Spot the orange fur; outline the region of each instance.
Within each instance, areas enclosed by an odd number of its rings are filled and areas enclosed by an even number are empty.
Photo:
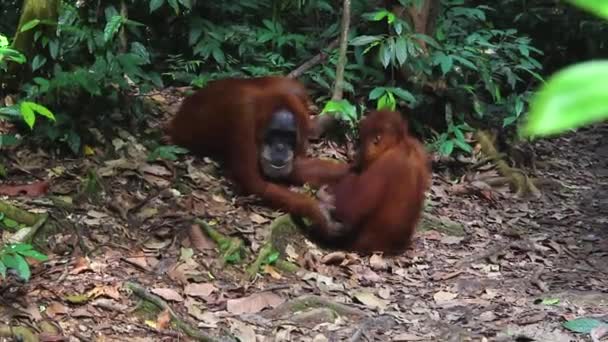
[[[409,245],[422,212],[426,189],[430,184],[430,166],[427,154],[421,143],[408,134],[407,123],[400,113],[385,110],[371,112],[360,122],[360,149],[355,168],[335,185],[329,187],[329,192],[333,197],[334,211],[331,216],[343,225],[341,229],[332,229],[314,224],[309,227],[303,227],[300,218],[294,217],[297,224],[308,231],[310,238],[324,247],[351,250],[366,254],[379,251],[389,254],[398,254],[404,251]]]
[[[292,184],[310,183],[314,186],[319,186],[340,178],[347,172],[348,167],[344,164],[326,160],[307,158],[306,153],[310,124],[309,112],[306,105],[311,101],[304,87],[297,80],[277,76],[251,79],[226,79],[214,81],[185,99],[176,115],[165,128],[171,143],[183,146],[200,155],[208,155],[221,160],[245,193],[258,195],[268,202],[274,207],[292,213],[309,217],[316,223],[327,225],[327,213],[323,212],[316,201],[302,194],[290,191],[287,187],[267,179],[259,166],[259,154],[263,141],[264,131],[277,110],[286,109],[295,114],[297,128],[297,138],[294,150],[293,170],[285,182]]]

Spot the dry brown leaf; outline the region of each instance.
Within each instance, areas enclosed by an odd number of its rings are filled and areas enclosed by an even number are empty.
[[[388,264],[386,260],[381,255],[377,254],[373,254],[370,258],[370,266],[375,270],[384,270],[388,269]]]
[[[171,316],[168,309],[164,309],[157,317],[156,326],[158,330],[166,330],[169,325],[171,320]]]
[[[190,241],[195,249],[199,251],[209,250],[214,248],[214,243],[207,235],[203,233],[201,228],[198,224],[193,224],[189,231],[189,235]]]
[[[172,172],[164,166],[159,164],[145,164],[140,167],[141,172],[155,176],[162,177],[168,177],[172,176]]]
[[[383,310],[387,308],[387,307],[390,302],[379,298],[374,294],[370,292],[366,291],[362,291],[361,292],[357,292],[354,296],[358,301],[367,306],[371,308],[378,308]]]
[[[69,308],[63,304],[58,302],[52,302],[47,308],[45,312],[49,317],[54,318],[57,316],[66,314],[69,312]]]
[[[90,270],[90,265],[89,261],[87,257],[81,256],[76,259],[74,263],[74,267],[70,271],[69,273],[75,275],[75,274],[79,274],[85,271]]]
[[[215,291],[217,291],[217,289],[213,284],[207,283],[194,283],[192,284],[188,284],[184,289],[184,293],[187,295],[191,296],[204,298],[209,296]]]
[[[252,326],[244,323],[240,321],[233,319],[229,319],[231,333],[240,341],[245,342],[256,342],[256,335],[254,330]]]
[[[155,288],[151,290],[151,292],[166,300],[179,302],[183,301],[183,297],[178,293],[174,290],[170,288]]]
[[[435,302],[439,303],[449,301],[455,299],[458,295],[457,293],[453,293],[445,291],[438,291],[440,292],[436,292],[433,296]]]
[[[88,309],[88,307],[78,307],[72,312],[70,316],[72,317],[81,318],[91,318],[95,317]]]
[[[444,244],[450,245],[457,244],[461,243],[464,239],[464,237],[452,236],[445,236],[441,238],[440,242]]]
[[[428,340],[427,338],[408,333],[399,333],[401,334],[394,335],[391,340],[391,341],[396,342],[417,341]]]
[[[282,275],[280,273],[274,266],[266,264],[266,265],[263,266],[263,269],[264,273],[268,274],[274,279],[282,279]]]
[[[334,252],[326,254],[321,260],[322,264],[332,265],[336,265],[342,263],[346,257],[346,254],[343,252],[337,251],[339,252]]]
[[[250,220],[255,223],[258,224],[262,224],[266,223],[270,221],[269,219],[260,215],[256,213],[251,213],[249,216]]]
[[[274,293],[270,292],[263,292],[259,293],[256,293],[247,297],[244,297],[236,299],[229,299],[227,302],[227,311],[236,314],[251,313],[255,313],[259,312],[265,308],[269,307],[273,308],[283,303],[284,299],[278,295]]]
[[[43,195],[47,193],[50,186],[48,181],[40,181],[29,184],[19,185],[0,184],[0,195],[15,196],[38,197]]]

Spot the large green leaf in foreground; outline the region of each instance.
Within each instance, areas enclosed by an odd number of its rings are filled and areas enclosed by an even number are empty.
[[[608,1],[604,0],[566,0],[569,2],[579,7],[589,11],[597,15],[608,19]]]
[[[569,129],[600,121],[608,117],[608,61],[591,61],[574,65],[561,70],[551,77],[532,99],[528,121],[524,129],[524,135],[549,135],[559,133]]]

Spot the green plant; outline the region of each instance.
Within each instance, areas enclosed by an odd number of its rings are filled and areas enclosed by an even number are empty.
[[[6,36],[0,33],[0,70],[7,71],[7,61],[22,64],[26,62],[26,58],[23,54],[16,50],[11,48],[8,40]]]
[[[35,250],[31,244],[18,243],[16,244],[12,244],[6,245],[0,249],[0,276],[5,279],[7,271],[11,269],[15,271],[19,277],[26,281],[28,281],[31,275],[31,273],[29,265],[25,258],[29,257],[39,261],[44,261],[49,260],[47,256]]]
[[[608,60],[600,60],[581,63],[565,68],[554,75],[544,84],[532,100],[528,121],[524,129],[524,134],[531,136],[535,135],[539,136],[559,133],[569,129],[578,127],[603,120],[608,119],[608,86],[605,85],[605,81],[608,76]],[[589,0],[568,0],[572,3],[608,19],[608,3]]]

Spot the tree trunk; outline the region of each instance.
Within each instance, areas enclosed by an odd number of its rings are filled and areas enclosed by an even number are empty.
[[[29,58],[33,57],[34,47],[34,43],[33,39],[36,29],[29,30],[24,32],[20,32],[21,28],[27,23],[35,19],[46,20],[57,23],[59,0],[24,0],[20,18],[13,42],[13,47],[23,53]],[[57,27],[51,26],[52,31]]]
[[[59,0],[24,0],[20,17],[12,45],[12,47],[24,54],[27,58],[29,62],[36,54],[37,49],[34,43],[34,33],[40,29],[47,30],[47,32],[54,32],[57,26],[53,25],[42,27],[37,27],[24,32],[20,32],[23,26],[33,20],[36,19],[57,23],[59,6]],[[9,67],[7,75],[3,75],[3,81],[6,82],[8,90],[13,90],[17,89],[19,81],[25,79],[24,74],[26,69],[24,65],[20,65],[16,63],[11,63]]]

